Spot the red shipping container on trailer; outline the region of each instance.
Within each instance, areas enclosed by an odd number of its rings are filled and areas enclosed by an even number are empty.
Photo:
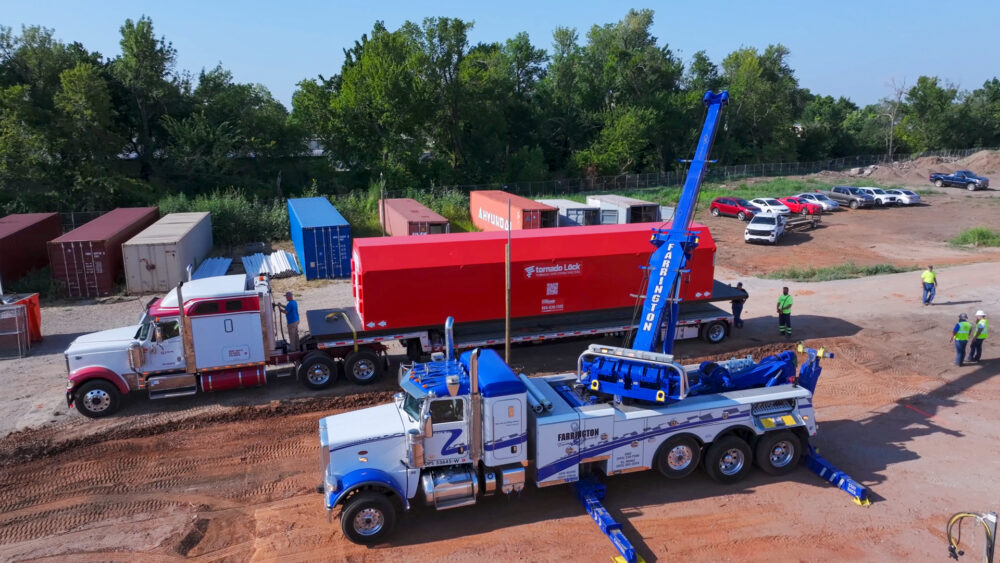
[[[387,234],[394,236],[402,236],[422,234],[439,234],[448,233],[450,229],[450,223],[448,219],[410,198],[379,199],[379,211],[380,221]]]
[[[506,231],[508,227],[508,199],[510,203],[510,230],[549,228],[558,226],[558,209],[552,206],[540,203],[520,196],[497,190],[470,191],[470,211],[473,224],[482,231]]]
[[[505,232],[460,233],[427,237],[355,239],[352,263],[356,309],[366,329],[390,329],[440,326],[449,315],[459,323],[504,319],[505,312]],[[643,280],[643,270],[653,249],[650,224],[625,224],[512,232],[511,269],[512,318],[531,317],[634,306]],[[699,234],[700,242],[689,263],[690,272],[682,277],[681,297],[686,300],[708,300],[713,289],[715,244],[706,226],[694,224],[691,229]]]
[[[158,207],[142,207],[138,208],[117,208],[48,243],[48,253],[54,279],[60,284],[62,293],[69,297],[94,297],[110,295],[123,272],[122,244],[156,221],[158,217]]]
[[[0,219],[0,282],[13,282],[28,272],[48,265],[48,256],[46,252],[46,243],[62,234],[61,222],[58,213],[34,213],[32,214],[13,214]]]

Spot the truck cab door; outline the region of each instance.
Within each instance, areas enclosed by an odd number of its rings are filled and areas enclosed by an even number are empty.
[[[178,318],[166,318],[157,320],[151,333],[149,342],[142,344],[145,350],[142,371],[146,373],[182,370],[185,366],[181,333],[181,326]]]
[[[432,436],[425,438],[424,452],[425,464],[430,466],[448,465],[468,461],[469,435],[469,414],[467,410],[468,404],[465,397],[445,397],[431,400],[429,408],[433,432]]]

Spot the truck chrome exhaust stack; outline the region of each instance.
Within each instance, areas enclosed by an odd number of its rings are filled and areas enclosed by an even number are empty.
[[[445,347],[446,359],[450,361],[450,360],[454,359],[455,354],[454,351],[454,335],[453,331],[454,321],[453,317],[449,316],[446,320],[445,325]]]
[[[479,390],[478,381],[479,378],[478,367],[480,349],[476,348],[471,354],[470,361],[470,393],[471,413],[470,436],[470,459],[473,463],[474,467],[478,465],[483,453],[482,418],[482,397]]]

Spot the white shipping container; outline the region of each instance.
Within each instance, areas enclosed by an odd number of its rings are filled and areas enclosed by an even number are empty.
[[[209,254],[213,246],[211,219],[208,212],[170,213],[122,245],[127,291],[134,294],[167,292],[181,281],[188,279],[187,266],[194,270]]]

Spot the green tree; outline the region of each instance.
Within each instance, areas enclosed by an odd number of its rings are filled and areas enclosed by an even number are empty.
[[[903,139],[916,151],[946,148],[955,143],[952,126],[956,123],[953,108],[958,92],[955,87],[942,87],[938,78],[921,76],[913,87],[906,92],[905,100],[906,106],[901,125]]]

